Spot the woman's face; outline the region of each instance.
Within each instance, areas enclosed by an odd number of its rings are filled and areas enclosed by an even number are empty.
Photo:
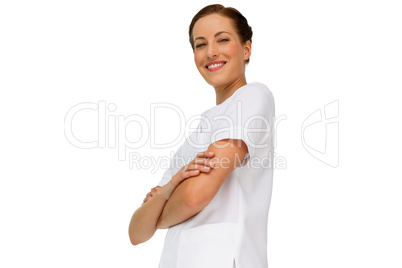
[[[221,87],[245,78],[245,61],[250,57],[251,51],[251,44],[248,40],[246,44],[241,44],[239,37],[233,25],[231,19],[217,14],[212,14],[199,19],[194,26],[193,30],[194,46],[194,61],[199,71],[205,80],[211,85],[215,87]]]

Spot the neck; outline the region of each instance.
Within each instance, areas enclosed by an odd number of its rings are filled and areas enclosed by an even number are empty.
[[[213,87],[215,88],[216,96],[216,105],[218,105],[225,101],[228,98],[238,89],[243,86],[247,84],[245,77],[242,77],[230,83],[222,86]]]

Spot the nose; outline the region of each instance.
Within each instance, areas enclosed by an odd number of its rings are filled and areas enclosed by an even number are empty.
[[[215,58],[219,56],[219,52],[217,46],[213,43],[208,46],[207,55],[207,57],[211,59],[211,58]]]

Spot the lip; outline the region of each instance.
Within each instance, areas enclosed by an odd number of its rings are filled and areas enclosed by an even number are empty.
[[[206,69],[211,72],[216,71],[224,67],[226,63],[226,61],[212,61],[214,62],[210,62],[206,65],[205,66]],[[225,63],[222,65],[214,68],[210,68],[209,70],[208,66],[215,64],[219,64],[220,63]]]

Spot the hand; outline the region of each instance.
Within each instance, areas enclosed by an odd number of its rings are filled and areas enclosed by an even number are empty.
[[[143,201],[142,205],[148,201],[150,199],[157,194],[161,192],[161,187],[159,186],[155,186],[157,187],[153,187],[151,190],[151,192],[147,193],[147,194],[144,200]]]
[[[215,153],[213,152],[204,151],[197,154],[195,158],[190,162],[186,165],[181,168],[172,178],[167,184],[162,187],[162,193],[167,201],[175,189],[182,181],[188,178],[197,176],[202,173],[200,172],[209,173],[214,166],[213,162],[210,160],[214,157]]]

